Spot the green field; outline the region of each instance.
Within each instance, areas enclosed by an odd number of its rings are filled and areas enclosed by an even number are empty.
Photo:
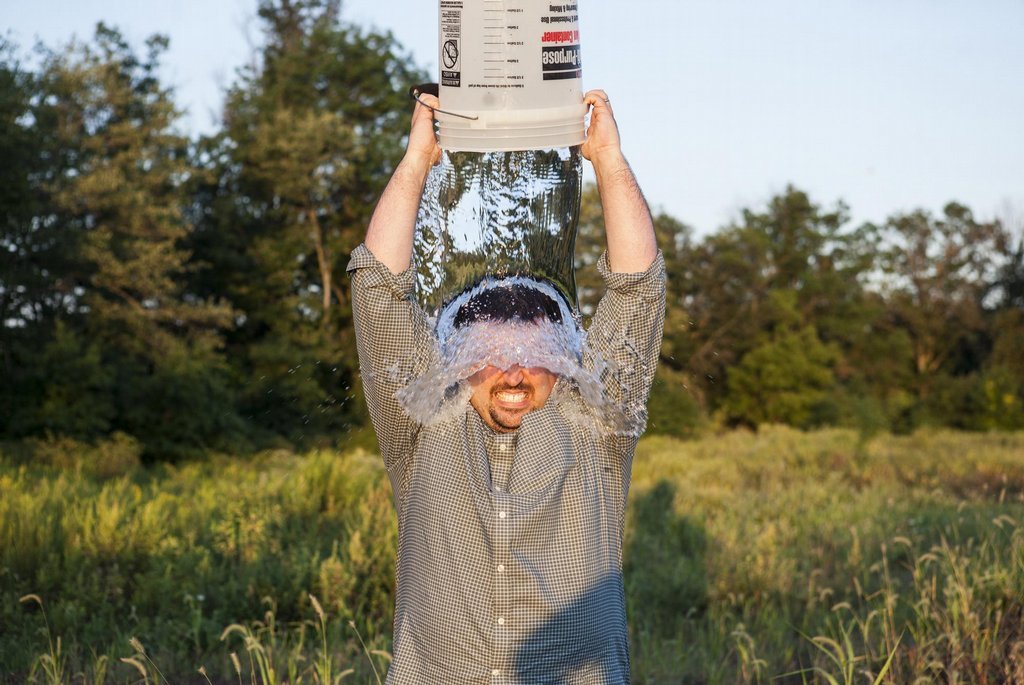
[[[861,439],[855,431],[829,430],[809,433],[769,426],[758,433],[732,432],[687,442],[655,437],[642,440],[636,459],[625,555],[634,675],[636,683],[873,683],[888,662],[883,683],[1024,683],[1024,434],[932,432]],[[135,683],[144,681],[205,682],[200,666],[213,682],[238,682],[234,654],[244,683],[328,682],[353,669],[342,682],[377,682],[372,667],[386,671],[396,532],[389,486],[376,456],[361,449],[300,455],[276,451],[248,459],[221,457],[175,466],[140,468],[124,440],[90,448],[72,443],[8,446],[0,462],[0,668],[7,682]]]

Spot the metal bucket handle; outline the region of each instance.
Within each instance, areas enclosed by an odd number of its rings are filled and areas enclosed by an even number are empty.
[[[462,114],[432,107],[421,100],[419,96],[422,94],[427,94],[439,97],[439,83],[427,83],[411,86],[409,92],[410,96],[420,104],[436,112],[465,119],[474,121],[479,120],[479,116]]]

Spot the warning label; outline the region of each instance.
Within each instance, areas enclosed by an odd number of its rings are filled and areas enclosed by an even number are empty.
[[[443,66],[441,73],[442,84],[446,86],[459,86],[461,81],[460,58],[459,41],[456,39],[448,39],[442,46],[441,55],[441,59]]]
[[[576,45],[553,47],[542,47],[542,64],[543,80],[555,80],[577,78],[581,77],[580,46]]]
[[[441,68],[441,86],[461,87],[461,52],[460,47],[463,4],[460,0],[442,0],[440,10],[441,52],[440,56]]]

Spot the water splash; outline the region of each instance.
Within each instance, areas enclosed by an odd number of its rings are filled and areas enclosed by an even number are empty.
[[[604,384],[617,373],[612,362],[598,358],[583,366],[585,335],[580,324],[574,272],[574,252],[581,197],[582,159],[579,148],[491,153],[445,153],[429,177],[420,208],[414,250],[417,300],[435,327],[436,362],[414,379],[401,379],[405,387],[397,395],[411,418],[424,425],[439,424],[463,414],[472,391],[466,379],[485,367],[542,367],[560,376],[549,402],[557,402],[567,417],[598,434],[631,434],[637,430],[610,398]],[[559,322],[545,316],[534,320],[484,321],[459,327],[453,322],[459,309],[486,290],[517,285],[535,289],[559,304]]]
[[[506,369],[516,365],[523,367],[542,367],[560,377],[549,400],[558,404],[566,418],[595,434],[633,434],[637,430],[624,411],[610,399],[605,383],[619,371],[613,363],[602,358],[583,364],[585,337],[578,317],[552,285],[529,277],[516,276],[502,279],[488,279],[463,293],[443,308],[435,323],[436,362],[414,379],[403,379],[403,389],[398,392],[397,398],[412,418],[423,425],[441,424],[463,414],[473,390],[466,379],[487,366]],[[466,306],[472,306],[475,298],[487,290],[508,288],[514,285],[534,289],[556,302],[561,310],[557,321],[547,315],[528,321],[514,318],[507,321],[483,320],[460,326],[455,325],[457,314]]]

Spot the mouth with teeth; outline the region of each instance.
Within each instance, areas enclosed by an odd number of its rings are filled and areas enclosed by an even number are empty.
[[[507,410],[514,410],[526,408],[530,406],[530,400],[532,393],[524,386],[520,385],[513,388],[504,387],[496,389],[492,391],[492,399],[495,405]]]

